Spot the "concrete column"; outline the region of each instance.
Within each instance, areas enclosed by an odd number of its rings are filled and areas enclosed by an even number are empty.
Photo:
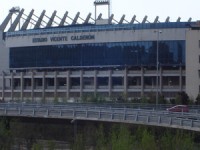
[[[71,97],[69,96],[70,90],[70,71],[67,71],[66,85],[66,90],[67,88],[66,95],[67,100]]]
[[[13,93],[14,89],[14,83],[13,72],[11,72],[11,100],[13,100],[14,95],[14,91]]]
[[[5,75],[3,71],[2,74],[2,100],[4,100],[4,96],[5,88]]]
[[[45,76],[45,72],[43,72],[42,79],[42,96],[43,102],[45,99],[45,91],[46,87]]]
[[[53,72],[55,73],[54,76],[54,100],[56,100],[57,96],[57,90],[58,86],[57,81],[57,71]]]
[[[21,101],[23,101],[24,95],[23,97],[24,93],[24,83],[23,72],[21,72],[21,76],[20,80],[21,84]]]
[[[160,80],[159,79],[160,85],[159,83],[160,88],[158,89],[160,89],[160,93],[162,93],[162,85],[163,87],[162,78],[162,67],[160,66],[159,76]]]
[[[35,90],[34,83],[34,72],[32,70],[31,75],[31,100],[34,101],[34,88]]]
[[[144,94],[144,69],[145,68],[141,67],[141,98]]]
[[[98,87],[97,82],[97,70],[94,70],[94,93],[96,97],[97,91],[97,85]]]
[[[125,68],[124,71],[124,93],[126,97],[127,95],[127,68]]]
[[[109,70],[109,80],[108,84],[109,92],[109,97],[111,97],[112,93],[112,70]]]
[[[82,98],[83,94],[83,70],[80,70],[80,98]]]
[[[182,67],[180,65],[179,70],[179,85],[180,93],[182,90],[182,85],[183,87],[182,82]]]

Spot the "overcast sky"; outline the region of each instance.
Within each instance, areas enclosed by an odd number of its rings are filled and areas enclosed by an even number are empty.
[[[162,22],[169,16],[171,21],[176,21],[178,17],[181,17],[181,21],[187,21],[191,17],[193,21],[200,20],[200,0],[112,0],[111,11],[113,13],[116,20],[120,20],[121,16],[124,14],[126,15],[125,19],[130,21],[133,15],[137,15],[136,19],[141,22],[146,14],[148,17],[148,21],[152,22],[156,16],[159,16],[159,21]],[[18,6],[25,9],[25,14],[29,14],[29,13],[33,8],[35,11],[34,15],[35,13],[38,17],[45,8],[47,16],[51,16],[54,10],[57,10],[57,16],[63,17],[65,11],[69,11],[69,16],[73,18],[79,10],[81,18],[86,18],[87,14],[91,12],[93,15],[92,17],[94,18],[94,11],[95,9],[93,4],[94,0],[0,0],[0,23],[2,23],[3,19],[7,16],[9,9],[15,6]],[[97,14],[103,13],[104,19],[107,15],[106,7],[97,7]]]

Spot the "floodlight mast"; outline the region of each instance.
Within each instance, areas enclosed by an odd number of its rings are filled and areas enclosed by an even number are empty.
[[[111,2],[110,1],[112,0],[96,0],[94,1],[95,9],[95,24],[96,22],[97,16],[96,18],[97,14],[97,6],[103,5],[107,5],[108,7],[108,19],[110,17],[111,11],[111,6],[110,8]]]

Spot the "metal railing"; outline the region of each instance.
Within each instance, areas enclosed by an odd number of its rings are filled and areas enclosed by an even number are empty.
[[[164,111],[159,111],[144,109],[120,107],[119,108],[115,107],[108,106],[76,105],[56,105],[24,104],[10,104],[0,104],[0,116],[24,117],[45,118],[63,119],[84,120],[88,120],[108,122],[118,122],[125,123],[140,124],[157,126],[183,129],[195,131],[200,131],[200,113],[185,113],[183,112],[179,113],[175,113]]]

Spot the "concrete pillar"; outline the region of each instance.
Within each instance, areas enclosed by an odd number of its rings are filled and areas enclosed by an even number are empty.
[[[124,93],[126,97],[127,95],[127,68],[125,68],[124,71]]]
[[[57,98],[57,87],[58,89],[57,80],[57,71],[55,71],[54,74],[54,100],[58,99]]]
[[[108,84],[109,92],[109,97],[111,97],[112,93],[112,70],[109,70],[109,80]]]
[[[42,96],[43,102],[45,99],[45,91],[46,87],[45,76],[45,72],[43,72],[42,79]]]
[[[83,70],[80,70],[80,98],[82,98],[83,94]]]
[[[180,65],[179,70],[179,85],[180,93],[182,90],[182,86],[183,88],[182,81],[182,67]]]
[[[11,100],[13,100],[14,95],[14,91],[13,93],[14,89],[14,83],[13,72],[11,72]]]
[[[34,83],[34,72],[32,70],[31,75],[31,100],[34,101],[34,88],[35,90]]]
[[[23,72],[21,72],[21,76],[20,80],[21,84],[21,101],[23,101],[24,95],[23,97],[24,91],[24,81]]]
[[[141,67],[141,98],[144,94],[144,69],[145,68]]]
[[[96,97],[97,91],[97,85],[98,87],[97,82],[97,70],[94,70],[94,93]]]
[[[66,85],[66,90],[67,88],[66,95],[67,100],[71,97],[69,96],[70,92],[70,71],[67,71]]]
[[[2,74],[2,100],[4,100],[4,96],[5,88],[5,75],[3,71]]]
[[[161,94],[162,92],[162,85],[163,87],[162,78],[162,67],[160,65],[159,76],[160,81],[159,79],[160,85],[159,83],[160,88],[159,89]]]

